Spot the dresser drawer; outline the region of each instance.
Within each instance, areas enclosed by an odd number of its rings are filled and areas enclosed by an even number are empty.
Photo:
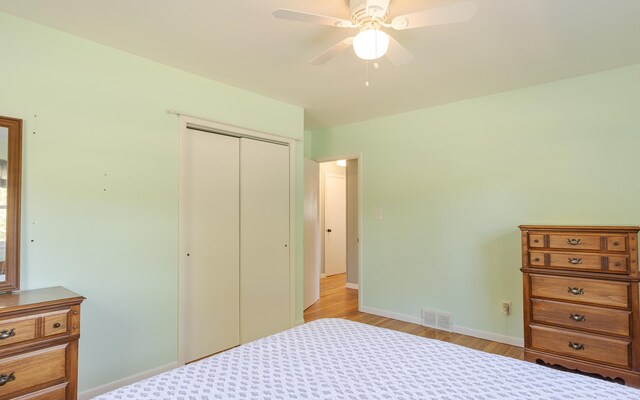
[[[570,234],[549,234],[548,243],[550,248],[565,249],[590,250],[597,250],[595,251],[603,250],[602,247],[601,235],[577,234]]]
[[[561,277],[531,274],[531,296],[552,299],[565,300],[591,304],[627,308],[629,307],[629,293],[630,283],[568,277]]]
[[[595,251],[627,252],[627,236],[617,235],[594,234],[574,233],[553,233],[549,234],[535,233],[529,233],[528,247],[535,249],[542,248],[565,249]]]
[[[66,334],[68,331],[68,325],[67,323],[69,310],[64,310],[59,312],[43,316],[43,335],[46,337],[61,334]]]
[[[0,320],[0,347],[2,347],[17,343],[23,342],[35,339],[37,335],[37,331],[36,331],[38,316],[28,316],[30,317],[25,317],[10,319]]]
[[[66,390],[67,382],[59,385],[53,386],[45,389],[16,398],[14,400],[66,400]]]
[[[605,363],[625,368],[630,368],[630,348],[631,344],[628,340],[616,339],[564,330],[537,326],[530,326],[531,332],[531,347],[535,349],[552,352],[554,353],[596,362]]]
[[[531,299],[532,320],[535,322],[553,324],[563,326],[568,328],[588,330],[601,333],[611,334],[625,336],[630,336],[630,317],[631,313],[629,311],[615,310],[605,308],[544,300],[538,299]]]
[[[529,262],[532,267],[541,268],[590,271],[597,272],[625,274],[628,273],[628,266],[629,264],[627,255],[606,255],[589,253],[551,252],[531,251],[529,255]]]
[[[5,398],[11,394],[27,390],[31,388],[49,383],[58,383],[66,378],[66,360],[67,344],[27,353],[4,359],[0,361],[0,374],[6,377],[10,376],[14,377],[3,386],[0,386],[0,397]]]

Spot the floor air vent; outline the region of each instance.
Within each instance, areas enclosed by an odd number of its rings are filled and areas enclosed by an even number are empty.
[[[451,332],[453,324],[453,314],[444,313],[423,309],[422,312],[422,325],[428,327]]]

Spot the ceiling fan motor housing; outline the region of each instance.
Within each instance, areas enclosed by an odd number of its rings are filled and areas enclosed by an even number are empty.
[[[371,22],[381,22],[385,20],[389,13],[389,6],[390,0],[350,0],[351,16],[354,24],[361,25]]]

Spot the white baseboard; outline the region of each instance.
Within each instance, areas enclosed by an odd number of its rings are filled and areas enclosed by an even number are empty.
[[[520,347],[524,347],[524,339],[520,338],[503,335],[474,329],[465,327],[457,326],[454,325],[453,330],[456,333],[479,338],[507,344],[514,346]]]
[[[520,347],[524,347],[524,339],[522,338],[508,336],[480,330],[454,325],[453,328],[453,332],[465,335],[507,344]],[[361,306],[359,311],[380,316],[420,325],[422,321],[420,317],[397,313],[371,307]]]
[[[182,366],[177,361],[172,363],[168,364],[146,371],[103,385],[84,391],[78,394],[78,400],[88,400],[113,390],[139,381],[147,378],[170,370]]]
[[[346,284],[346,288],[358,290],[359,289],[359,285],[357,284],[355,284],[347,282]]]
[[[416,324],[420,324],[422,320],[418,317],[411,316],[403,314],[392,312],[386,310],[369,307],[365,306],[361,306],[359,311],[376,315]]]
[[[321,273],[320,276],[320,278],[326,278],[327,277],[326,273]]]

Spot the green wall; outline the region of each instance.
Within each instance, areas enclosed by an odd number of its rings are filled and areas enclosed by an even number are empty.
[[[522,297],[518,224],[640,224],[638,157],[640,150],[640,65],[628,67],[417,111],[313,132],[312,155],[316,158],[362,153],[363,200],[362,271],[363,306],[419,319],[421,307],[454,313],[454,325],[510,337],[522,337]],[[514,314],[508,317],[501,315],[500,304],[503,300],[513,300]],[[383,220],[374,219],[376,207],[382,209]]]
[[[225,123],[303,140],[303,109],[208,80],[70,35],[0,13],[0,114],[25,120],[24,145],[22,289],[63,285],[88,297],[83,307],[80,353],[80,391],[174,362],[177,357],[177,295],[179,118],[165,112],[168,108]],[[298,145],[298,233],[297,248],[302,249],[302,164],[303,144]],[[302,251],[297,254],[298,318],[302,319]]]

